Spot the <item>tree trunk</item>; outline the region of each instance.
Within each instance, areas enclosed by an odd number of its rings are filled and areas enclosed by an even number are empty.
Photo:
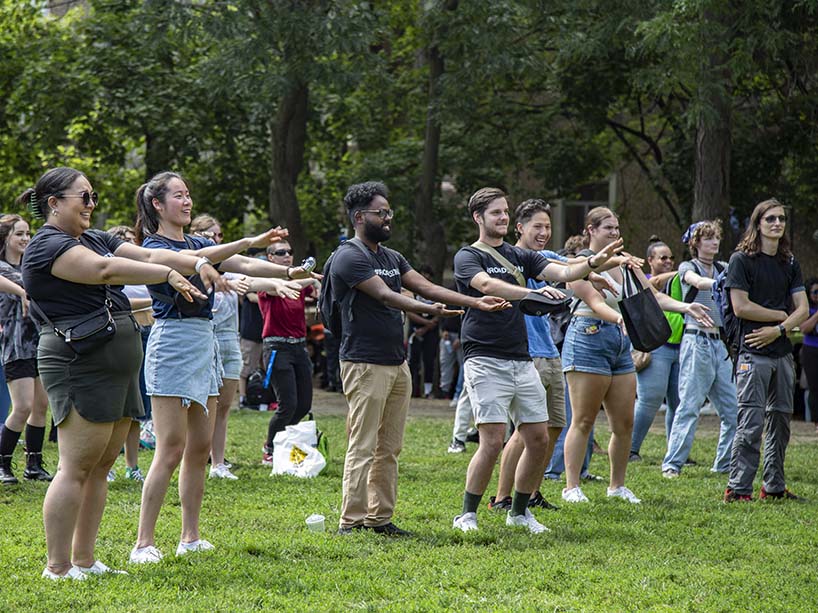
[[[302,223],[296,193],[296,187],[299,175],[303,167],[308,115],[309,89],[306,83],[295,81],[279,102],[274,122],[271,126],[271,142],[272,150],[271,177],[269,193],[269,214],[272,225],[281,225],[289,230],[289,241],[294,251],[294,260],[297,265],[307,252],[307,239]]]
[[[727,63],[725,42],[730,36],[730,10],[722,8],[718,10],[704,8],[702,15],[702,46],[703,56],[699,87],[700,109],[697,120],[694,197],[692,216],[694,221],[719,218],[726,221],[729,214],[730,192],[731,136],[731,103],[729,95],[731,84],[731,76]]]
[[[145,135],[146,150],[145,151],[145,180],[148,181],[155,175],[162,171],[172,170],[170,143],[163,137],[148,131]]]
[[[444,72],[444,59],[436,45],[431,45],[427,52],[429,69],[428,92],[428,100],[421,171],[414,198],[415,235],[417,240],[415,248],[419,261],[431,268],[434,280],[438,283],[442,281],[443,271],[446,264],[447,246],[445,229],[434,209],[435,195],[439,188],[438,173],[439,150],[441,138],[441,127],[438,113],[440,102],[439,82]],[[448,0],[444,6],[447,11],[454,11],[458,4],[458,0]],[[437,36],[445,36],[445,25]]]

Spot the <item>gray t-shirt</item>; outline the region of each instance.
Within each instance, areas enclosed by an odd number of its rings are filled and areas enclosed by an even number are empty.
[[[727,263],[722,261],[718,261],[719,269],[715,264],[712,268],[712,274],[708,275],[705,270],[704,265],[696,260],[682,262],[678,269],[679,279],[680,277],[683,300],[694,287],[684,281],[686,272],[692,272],[706,278],[715,278],[719,271],[727,268]],[[720,314],[713,299],[711,290],[710,288],[703,290],[699,290],[692,302],[700,304],[710,309],[709,314],[716,327],[722,326],[722,322]],[[693,329],[698,329],[702,328],[691,315],[685,313],[685,325]]]

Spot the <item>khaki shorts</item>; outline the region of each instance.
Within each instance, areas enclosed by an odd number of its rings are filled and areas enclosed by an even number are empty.
[[[561,360],[557,358],[533,358],[534,365],[546,390],[549,427],[558,427],[563,428],[568,427],[565,406],[565,386]]]
[[[242,360],[242,367],[240,373],[240,379],[246,379],[255,371],[263,367],[262,361],[263,343],[242,338],[240,340],[240,348]]]
[[[546,391],[532,362],[500,359],[480,356],[467,359],[464,366],[464,382],[473,409],[475,424],[490,423],[507,423],[510,419],[517,427],[521,424],[547,422],[549,418],[546,401]]]

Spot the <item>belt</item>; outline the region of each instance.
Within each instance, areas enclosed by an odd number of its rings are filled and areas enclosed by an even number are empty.
[[[720,340],[721,336],[717,333],[711,333],[700,330],[692,329],[686,329],[684,334],[689,335],[694,335],[703,337],[714,340]]]
[[[293,338],[295,337],[284,337],[270,336],[268,337],[264,337],[263,341],[266,343],[273,343],[296,344],[306,344],[306,337]]]

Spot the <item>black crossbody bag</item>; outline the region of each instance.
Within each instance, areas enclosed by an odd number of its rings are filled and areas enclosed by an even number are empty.
[[[70,348],[79,355],[85,355],[94,351],[111,340],[116,333],[117,327],[110,309],[112,305],[111,301],[106,297],[105,304],[102,308],[86,315],[70,318],[60,319],[61,327],[51,321],[40,308],[34,300],[30,299],[30,304],[38,318],[42,320],[37,322],[42,326],[47,326],[52,329],[55,335],[62,337]]]

